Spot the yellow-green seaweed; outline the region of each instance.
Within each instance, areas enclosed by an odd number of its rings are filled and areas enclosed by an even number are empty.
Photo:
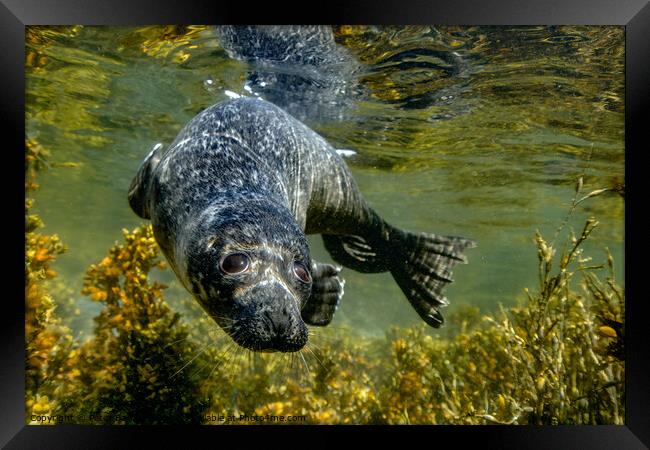
[[[93,338],[79,348],[78,366],[81,376],[67,387],[67,410],[61,410],[60,414],[72,414],[83,423],[124,424],[152,424],[197,423],[203,406],[199,391],[199,379],[191,374],[191,363],[181,371],[178,363],[191,358],[195,347],[187,339],[187,331],[179,324],[180,314],[172,312],[162,298],[163,285],[157,282],[149,283],[148,274],[151,269],[163,267],[150,225],[130,231],[124,230],[124,244],[116,244],[102,261],[89,267],[82,292],[93,300],[104,303],[104,308],[96,318]]]
[[[234,345],[188,297],[186,304],[191,312],[182,317],[164,302],[164,285],[150,280],[151,270],[164,268],[150,225],[123,231],[123,243],[116,243],[101,261],[88,267],[82,293],[104,307],[95,320],[94,336],[86,342],[77,342],[60,322],[45,281],[56,276],[50,265],[65,248],[57,237],[35,233],[43,222],[29,211],[33,202],[26,198],[26,423],[47,423],[34,417],[57,417],[52,423],[135,424],[192,423],[219,424],[280,423],[303,424],[622,424],[624,419],[624,290],[615,279],[611,254],[605,264],[595,264],[583,254],[582,245],[597,230],[598,222],[590,217],[578,235],[571,232],[562,244],[554,244],[566,222],[551,241],[536,233],[539,285],[526,291],[525,303],[493,314],[481,315],[476,308],[466,307],[449,316],[447,327],[434,335],[423,325],[391,329],[384,338],[370,338],[345,329],[316,329],[307,349],[296,355],[250,353]],[[33,189],[35,170],[34,144],[27,148],[27,189]],[[582,196],[579,182],[571,210],[584,198],[596,197],[598,191]],[[281,416],[301,416],[304,420],[283,422],[266,419]]]
[[[36,231],[45,225],[37,214],[32,214],[33,200],[26,197],[25,202],[25,348],[26,352],[25,371],[25,391],[26,421],[31,424],[33,415],[48,415],[57,403],[49,399],[55,394],[58,385],[65,382],[68,374],[75,370],[70,356],[74,351],[75,346],[69,329],[63,325],[56,313],[56,303],[49,293],[46,282],[58,276],[51,266],[58,255],[67,250],[57,235],[46,235]],[[26,193],[39,187],[34,181],[37,171],[43,168],[48,152],[35,141],[29,139],[26,143],[25,179]]]
[[[203,339],[189,337],[182,320],[167,307],[162,299],[163,285],[148,282],[147,273],[161,264],[149,225],[124,234],[125,244],[114,246],[105,259],[89,268],[83,292],[106,306],[96,320],[95,338],[80,348],[76,368],[81,374],[67,388],[58,414],[104,417],[100,423],[176,423],[180,421],[211,423],[259,423],[235,419],[241,416],[305,415],[305,423],[468,424],[623,424],[624,366],[612,343],[621,341],[624,295],[613,277],[609,258],[610,274],[604,282],[595,275],[598,266],[589,266],[579,248],[598,224],[590,218],[581,233],[559,257],[558,269],[553,270],[554,250],[539,233],[536,239],[540,268],[540,287],[534,292],[527,290],[527,304],[482,317],[475,308],[467,308],[451,316],[446,337],[431,337],[424,326],[392,329],[384,338],[368,338],[337,330],[310,348],[303,356],[264,355],[245,352],[228,341],[204,335]],[[571,290],[570,277],[587,271],[579,293]],[[209,418],[230,416],[232,420],[214,421]]]

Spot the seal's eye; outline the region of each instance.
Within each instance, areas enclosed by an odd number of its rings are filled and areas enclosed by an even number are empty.
[[[294,273],[299,279],[305,283],[310,283],[311,281],[311,276],[304,264],[298,261],[294,261],[293,268]]]
[[[249,257],[243,253],[233,253],[227,255],[221,259],[220,266],[222,271],[228,274],[236,274],[244,271],[248,268],[250,261]]]

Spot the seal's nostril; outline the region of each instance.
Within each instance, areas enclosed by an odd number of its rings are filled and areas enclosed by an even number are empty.
[[[273,333],[278,337],[283,336],[288,329],[288,317],[287,313],[286,308],[279,312],[274,312],[266,310],[263,314],[266,318],[268,322],[269,330]]]

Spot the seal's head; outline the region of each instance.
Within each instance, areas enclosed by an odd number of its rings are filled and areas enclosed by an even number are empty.
[[[176,253],[184,262],[185,282],[205,310],[240,346],[256,351],[274,351],[291,352],[300,350],[307,343],[308,331],[300,312],[311,292],[311,260],[305,235],[286,208],[267,200],[249,199],[239,200],[226,206],[206,209],[195,223],[193,232],[185,234],[189,237],[177,248]]]

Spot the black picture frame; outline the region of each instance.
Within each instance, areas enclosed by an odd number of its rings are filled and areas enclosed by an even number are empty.
[[[371,433],[380,438],[389,433],[417,432],[427,445],[436,445],[443,440],[454,439],[454,445],[471,441],[483,448],[545,448],[633,449],[650,447],[650,358],[646,300],[642,292],[641,257],[645,249],[643,207],[643,151],[647,148],[648,108],[650,101],[650,7],[647,0],[490,0],[454,0],[427,2],[423,0],[357,1],[330,1],[315,13],[307,14],[304,5],[283,6],[273,1],[253,6],[242,3],[194,0],[145,2],[141,0],[120,1],[80,0],[0,0],[0,54],[4,62],[1,67],[0,114],[6,131],[2,134],[3,158],[12,157],[11,163],[2,165],[4,217],[19,220],[24,207],[19,171],[20,158],[18,149],[24,146],[25,25],[122,25],[232,23],[281,24],[304,23],[341,24],[531,25],[547,24],[588,25],[624,25],[626,33],[625,142],[626,155],[625,242],[625,287],[632,295],[626,295],[626,426],[561,426],[557,427],[501,426],[372,427]],[[259,433],[278,432],[278,427],[256,428],[255,433],[248,433],[246,427],[194,427],[190,430],[178,430],[174,427],[108,427],[65,425],[50,427],[26,426],[24,422],[24,360],[24,311],[20,289],[5,296],[0,313],[1,327],[0,406],[0,444],[9,448],[131,448],[135,437],[145,437],[151,445],[195,447],[194,439],[201,437],[213,445],[220,442],[222,434],[226,429],[242,442]],[[8,251],[4,274],[11,286],[19,284],[17,260],[25,247],[11,238],[5,241]],[[294,432],[330,433],[344,428],[305,426]],[[289,437],[302,445],[311,445],[313,438]],[[284,434],[283,446],[290,435]]]

